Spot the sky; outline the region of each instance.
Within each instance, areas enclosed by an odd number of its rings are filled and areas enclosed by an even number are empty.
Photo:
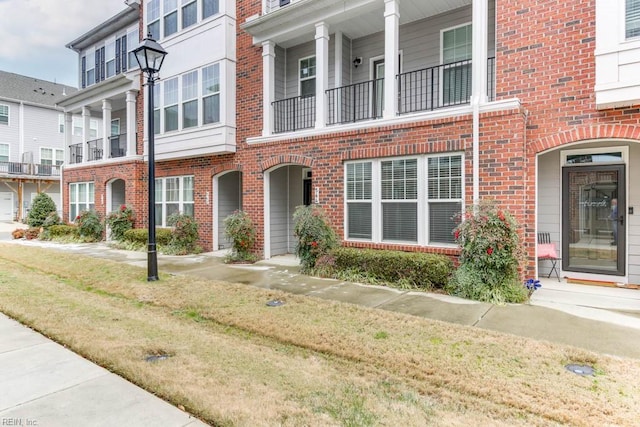
[[[0,70],[24,75],[77,87],[78,83],[77,71],[78,63],[77,54],[64,46],[126,8],[123,0],[0,0]]]

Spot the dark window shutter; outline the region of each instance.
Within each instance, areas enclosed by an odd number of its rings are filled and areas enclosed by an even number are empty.
[[[119,74],[121,70],[121,60],[120,51],[121,45],[119,37],[115,42],[115,74]]]
[[[99,83],[100,81],[100,49],[95,50],[95,66],[94,70],[95,78],[95,83]]]
[[[82,88],[85,88],[86,86],[86,58],[84,55],[81,59],[81,82]]]
[[[100,79],[101,81],[105,79],[105,47],[102,47],[100,50]]]
[[[128,69],[127,64],[127,59],[128,55],[127,48],[127,35],[124,35],[121,39],[121,58],[122,70],[123,72],[127,70]]]

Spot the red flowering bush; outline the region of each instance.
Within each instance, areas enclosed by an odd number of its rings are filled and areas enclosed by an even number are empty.
[[[228,261],[241,261],[239,262],[255,261],[255,255],[253,255],[252,250],[256,237],[256,230],[248,214],[243,211],[236,210],[235,212],[224,219],[225,233],[226,237],[230,239],[232,243],[232,254]]]
[[[110,213],[106,218],[106,224],[109,231],[109,235],[112,240],[119,241],[123,241],[125,232],[133,228],[134,218],[134,214],[133,210],[125,205],[121,205],[119,210]]]
[[[454,274],[448,288],[451,293],[466,298],[495,303],[521,302],[527,299],[527,293],[519,278],[519,264],[522,259],[522,250],[518,233],[519,224],[508,212],[499,209],[492,203],[485,203],[473,208],[462,216],[461,221],[454,233],[457,243],[461,246],[460,266]]]
[[[296,255],[299,257],[303,272],[310,272],[316,266],[316,260],[338,246],[338,239],[336,233],[331,227],[327,218],[323,210],[318,205],[311,205],[309,206],[298,206],[295,211],[293,216],[294,222],[294,234],[298,240],[295,250]]]

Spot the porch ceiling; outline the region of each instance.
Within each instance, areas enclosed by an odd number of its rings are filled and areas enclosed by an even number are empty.
[[[351,39],[355,39],[384,30],[384,0],[301,0],[246,22],[241,26],[254,37],[254,44],[260,44],[265,41],[270,40],[285,48],[309,41],[314,39],[316,23],[321,22],[328,24],[331,32],[341,31]],[[447,12],[471,4],[473,0],[403,0],[399,2],[400,14],[400,25]]]

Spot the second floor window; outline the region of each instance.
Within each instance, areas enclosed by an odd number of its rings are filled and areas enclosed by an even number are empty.
[[[73,119],[73,135],[82,137],[83,133],[83,125],[82,118],[78,116],[74,116]]]
[[[154,104],[154,134],[160,134],[161,119],[160,114],[161,114],[160,109],[160,101],[161,85],[155,85],[154,88],[154,100],[153,98]]]
[[[107,78],[114,76],[116,73],[116,50],[115,41],[111,41],[105,45],[105,52],[106,74]]]
[[[96,78],[95,61],[95,51],[87,52],[86,59],[86,85],[89,86],[95,83]]]
[[[640,0],[626,0],[625,9],[625,35],[627,39],[636,37],[640,35]]]
[[[214,64],[203,68],[202,72],[203,74],[202,79],[203,85],[202,89],[203,97],[203,124],[215,123],[220,121],[220,92],[219,69],[219,64]]]
[[[8,125],[9,123],[9,106],[7,105],[0,105],[0,124]]]
[[[468,60],[472,58],[472,26],[469,24],[443,31],[442,36],[442,52],[443,64],[455,64],[443,68],[443,91],[442,96],[444,105],[453,105],[463,103],[468,101],[471,94],[471,64]]]
[[[0,162],[8,162],[9,160],[9,144],[3,143],[4,144],[0,144]]]
[[[160,40],[160,0],[150,0],[147,4],[147,32],[151,34],[152,38],[156,40]]]
[[[182,110],[183,128],[193,127],[198,125],[198,70],[182,75]]]
[[[164,14],[164,37],[166,37],[177,32],[178,30],[178,21],[177,0],[164,0],[163,8]]]
[[[206,19],[208,17],[218,13],[219,7],[218,0],[202,0],[203,19]]]
[[[178,128],[178,77],[164,81],[164,131],[167,132],[179,129]]]
[[[196,23],[197,19],[197,0],[182,0],[182,29],[186,28]]]
[[[300,96],[303,97],[314,96],[316,87],[316,60],[315,56],[311,57],[300,59],[299,66],[299,78]]]
[[[45,165],[53,165],[60,166],[64,161],[64,151],[61,149],[44,148],[40,148],[40,164]]]

